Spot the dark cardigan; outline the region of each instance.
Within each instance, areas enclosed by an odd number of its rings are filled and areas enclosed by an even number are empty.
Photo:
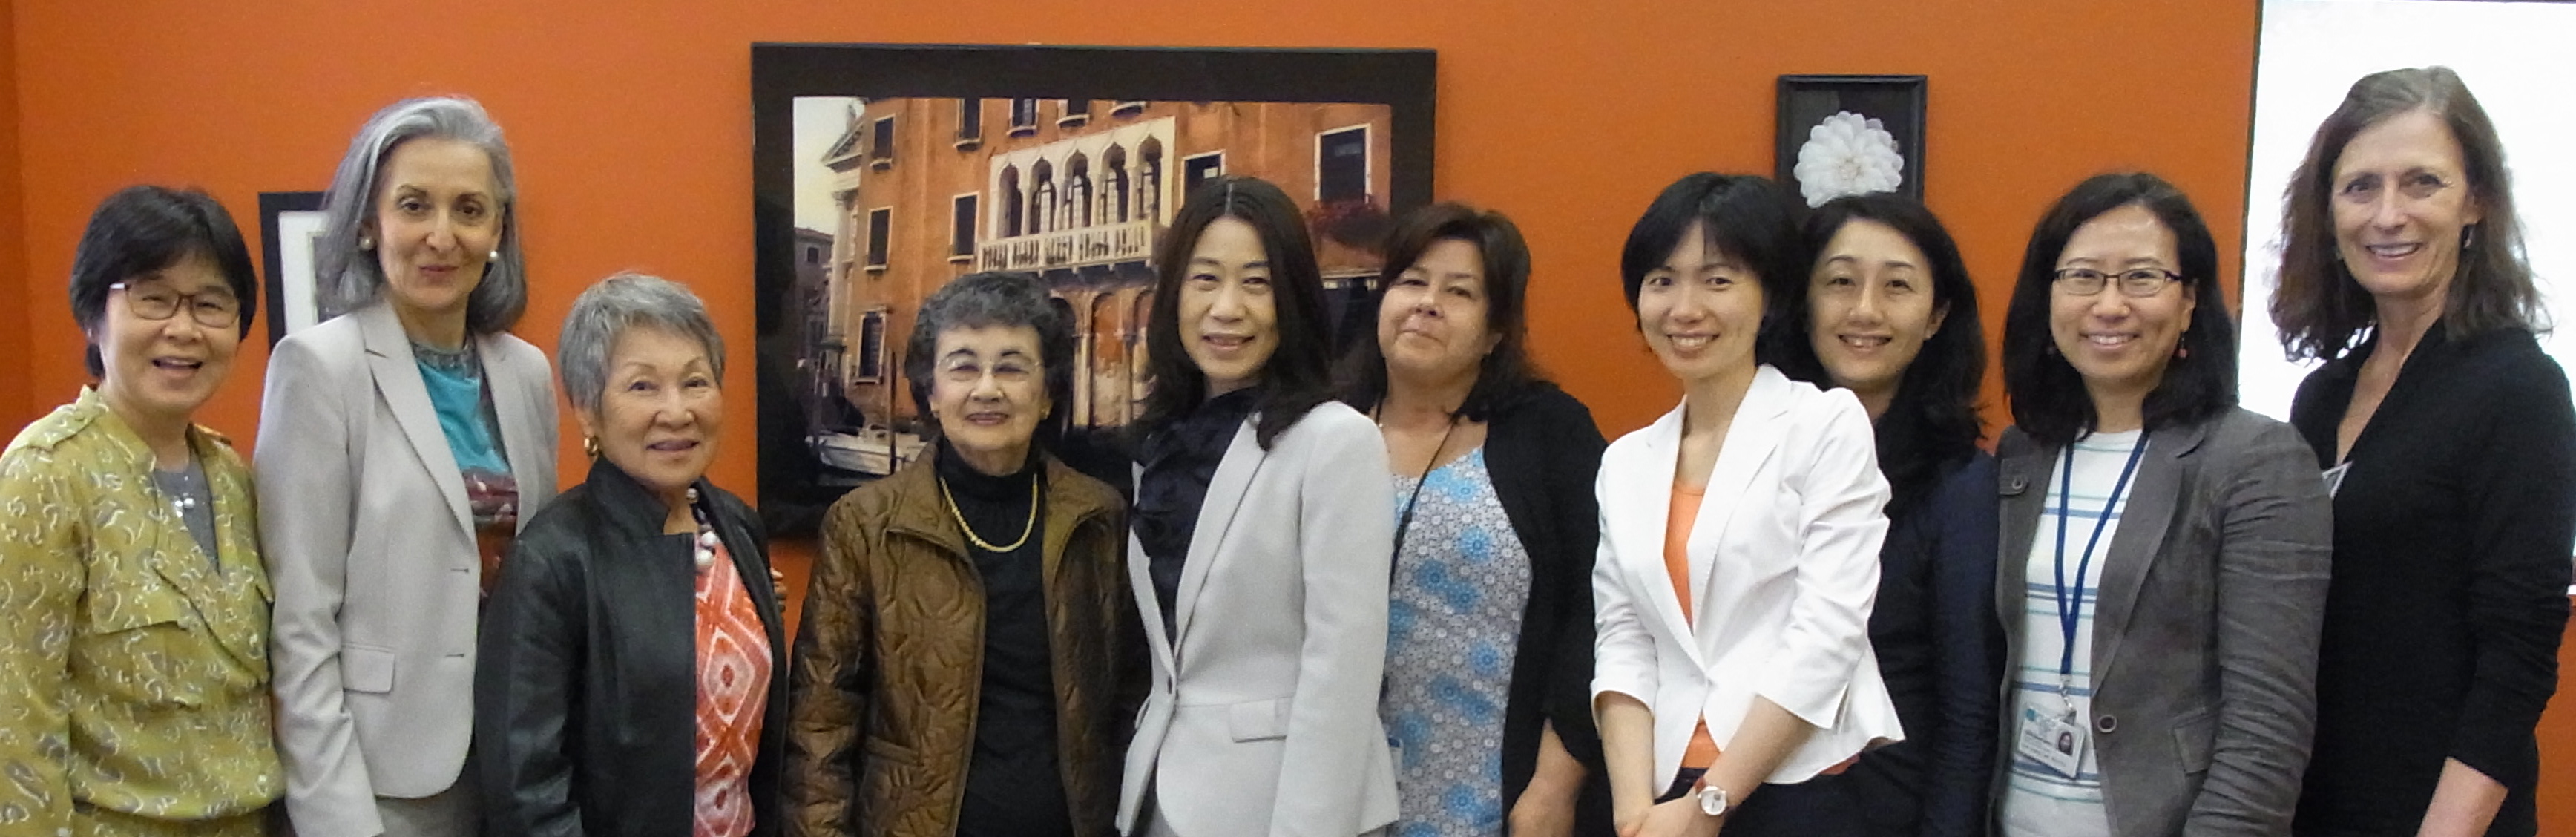
[[[1872,646],[1907,740],[1869,752],[1845,776],[1874,836],[1971,837],[1984,832],[2000,721],[1997,684],[2004,681],[2003,632],[1994,610],[1998,550],[1997,461],[1989,454],[1974,450],[1968,458],[1940,465],[1926,498],[1893,518],[1881,552],[1881,580],[1869,624]]]
[[[2571,541],[2576,541],[2576,426],[2566,377],[2527,330],[2499,329],[2453,341],[2438,322],[2407,358],[2394,384],[2351,449],[2351,466],[2334,495],[2334,555],[2318,672],[2318,726],[2295,829],[2302,834],[2414,834],[2446,759],[2457,759],[2509,789],[2489,835],[2533,835],[2537,829],[2534,793],[2539,771],[2535,727],[2557,684],[2557,651],[2568,619]],[[2320,468],[2330,464],[2361,364],[2376,348],[2375,341],[2313,373],[2300,387],[2291,420],[2317,453]]]
[[[1530,595],[1523,617],[1507,697],[1502,744],[1503,802],[1507,813],[1533,777],[1543,724],[1552,723],[1561,740],[1586,770],[1585,788],[1577,809],[1576,834],[1609,833],[1610,813],[1600,745],[1590,712],[1594,630],[1590,576],[1599,541],[1595,479],[1606,443],[1585,406],[1552,384],[1540,382],[1503,401],[1488,418],[1485,459],[1494,488],[1512,526],[1532,561]]]

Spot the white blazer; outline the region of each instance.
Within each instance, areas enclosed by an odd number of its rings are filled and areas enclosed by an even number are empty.
[[[1877,466],[1871,422],[1853,394],[1794,381],[1762,365],[1730,424],[1687,543],[1694,621],[1685,620],[1664,562],[1663,549],[1683,423],[1681,407],[1608,446],[1595,485],[1601,508],[1601,541],[1594,571],[1597,628],[1594,696],[1617,691],[1643,701],[1654,713],[1653,751],[1658,790],[1672,783],[1695,725],[1704,718],[1715,741],[1725,747],[1758,695],[1820,729],[1765,779],[1773,784],[1802,782],[1874,745],[1903,739],[1868,638],[1867,623],[1876,592],[1889,489]]]
[[[1267,453],[1254,441],[1257,415],[1240,426],[1210,483],[1178,584],[1175,636],[1167,635],[1145,552],[1131,532],[1128,566],[1152,658],[1152,681],[1125,764],[1117,826],[1136,834],[1144,795],[1151,786],[1157,815],[1184,837],[1347,837],[1385,826],[1397,815],[1391,756],[1377,711],[1386,647],[1394,501],[1383,438],[1369,419],[1339,402],[1327,402],[1278,435]]]
[[[388,303],[380,302],[289,336],[277,345],[268,363],[255,458],[264,552],[276,592],[271,656],[289,815],[299,833],[368,835],[382,832],[374,797],[421,798],[446,790],[458,780],[471,733],[481,566],[466,490],[402,327]],[[505,452],[519,489],[521,526],[556,493],[557,424],[548,362],[536,347],[505,333],[476,337]]]

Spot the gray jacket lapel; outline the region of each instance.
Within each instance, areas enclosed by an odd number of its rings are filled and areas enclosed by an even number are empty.
[[[1210,567],[1250,486],[1266,458],[1266,452],[1258,445],[1255,427],[1260,417],[1256,412],[1240,425],[1211,481],[1202,503],[1181,575],[1176,586],[1175,631],[1170,643],[1176,651],[1187,635],[1200,591],[1206,583]]]
[[[2026,582],[2033,541],[2044,506],[2056,452],[2043,448],[2016,429],[2007,431],[1998,443],[1999,547],[1995,585],[1995,610],[2005,631],[2009,647],[2017,653],[2023,641],[2022,633],[2028,594]],[[2010,689],[2009,677],[2004,688]]]
[[[510,353],[501,350],[500,335],[486,335],[477,338],[486,368],[486,387],[491,397],[506,458],[515,478],[525,480],[552,473],[551,463],[557,453],[540,435],[545,424],[552,421],[551,404],[530,404],[525,391],[517,383],[525,378],[525,373],[511,367]],[[553,493],[553,485],[540,486],[523,484],[517,487],[519,506],[515,514],[518,526],[524,527],[538,506]],[[550,370],[533,370],[540,376],[548,374]]]
[[[2149,434],[2149,447],[2131,486],[2106,555],[2101,558],[2089,681],[2097,693],[2116,661],[2118,651],[2149,570],[2163,554],[2167,534],[2184,498],[2187,458],[2194,453],[2203,436],[2205,424],[2160,429]]]
[[[470,507],[459,468],[453,457],[409,345],[409,341],[389,304],[381,301],[358,312],[371,377],[430,478],[437,484],[457,522],[470,537],[473,531]]]

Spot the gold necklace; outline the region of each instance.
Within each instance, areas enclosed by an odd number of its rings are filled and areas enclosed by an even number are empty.
[[[995,545],[978,536],[963,515],[944,477],[938,480],[945,500],[961,530],[974,545],[986,551],[996,553],[1007,553],[1018,549],[1025,544],[1033,531],[1035,516],[1038,510],[1039,491],[1036,479],[1033,474],[1031,481],[1031,501],[1029,513],[1023,531],[1017,540],[1007,545]]]

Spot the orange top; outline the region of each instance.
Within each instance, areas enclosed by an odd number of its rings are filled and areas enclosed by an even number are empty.
[[[1686,622],[1693,618],[1693,598],[1689,578],[1688,543],[1706,488],[1689,488],[1677,483],[1672,488],[1663,553],[1664,563]],[[1720,752],[1703,718],[1698,722],[1680,763],[1683,768],[1706,768],[1713,764]]]

